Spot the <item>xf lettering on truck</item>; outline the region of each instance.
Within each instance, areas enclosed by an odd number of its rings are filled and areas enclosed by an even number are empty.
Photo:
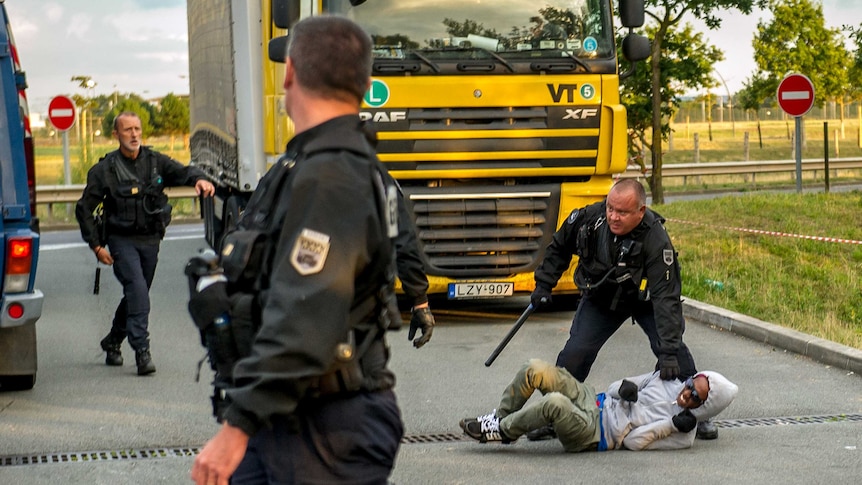
[[[577,108],[575,109],[565,109],[566,113],[562,119],[567,120],[571,119],[574,120],[581,120],[597,116],[598,114],[598,108]]]
[[[370,121],[382,123],[393,123],[407,120],[407,111],[392,111],[388,112],[382,111],[372,113],[370,112],[360,112],[360,119],[364,121]]]
[[[561,102],[563,94],[566,93],[567,102],[570,103],[574,102],[574,94],[578,88],[578,84],[560,84],[555,86],[554,84],[546,84],[553,102],[557,103]]]

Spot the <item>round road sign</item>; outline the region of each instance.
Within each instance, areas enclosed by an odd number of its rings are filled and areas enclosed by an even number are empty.
[[[807,113],[812,107],[814,103],[814,87],[812,82],[807,76],[800,74],[789,74],[780,83],[777,90],[777,98],[780,106],[789,116],[800,117]]]
[[[48,117],[53,126],[60,131],[66,131],[74,125],[76,117],[76,111],[74,103],[71,99],[65,96],[56,96],[49,102],[48,113]]]

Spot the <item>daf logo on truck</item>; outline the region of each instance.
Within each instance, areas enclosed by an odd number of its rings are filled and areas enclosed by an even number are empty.
[[[361,120],[366,121],[372,121],[378,123],[396,123],[400,121],[405,121],[407,118],[407,111],[377,111],[373,112],[369,111],[362,111],[359,115]]]

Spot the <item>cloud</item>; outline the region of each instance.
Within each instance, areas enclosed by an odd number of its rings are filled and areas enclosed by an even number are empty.
[[[92,21],[91,15],[80,13],[72,16],[66,31],[68,35],[76,37],[81,40],[86,42],[88,39],[88,34]]]
[[[106,15],[103,19],[103,23],[111,29],[119,39],[135,43],[182,43],[184,50],[187,39],[186,33],[187,27],[184,8],[179,13],[177,8],[171,9],[156,9],[144,11],[118,13],[120,14]]]
[[[188,62],[188,51],[176,51],[174,52],[149,52],[136,55],[137,59],[156,60],[165,63]]]
[[[136,0],[132,3],[134,3],[139,7],[144,10],[150,9],[167,8],[180,7],[185,8],[186,4],[186,0]]]
[[[55,23],[59,22],[62,18],[64,11],[63,7],[55,3],[49,3],[44,7],[45,16],[50,23]]]

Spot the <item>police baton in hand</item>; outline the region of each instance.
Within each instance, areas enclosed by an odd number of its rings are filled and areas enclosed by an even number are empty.
[[[95,279],[94,283],[93,292],[94,295],[98,295],[100,291],[100,282],[101,268],[99,263],[97,262],[96,268],[95,271]]]
[[[485,367],[490,367],[491,365],[524,323],[533,312],[535,308],[531,302],[527,307],[512,327],[504,338],[485,362]]]

